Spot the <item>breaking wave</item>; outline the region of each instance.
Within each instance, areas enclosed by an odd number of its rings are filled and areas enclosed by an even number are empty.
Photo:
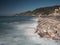
[[[34,18],[29,18],[27,21],[25,16],[25,22],[24,20],[20,21],[10,22],[4,22],[0,23],[0,45],[57,45],[57,43],[53,40],[49,39],[49,40],[44,38],[40,38],[36,33],[34,33],[36,29],[38,18],[34,17],[36,18],[32,17]],[[19,16],[19,18],[20,18],[20,17]]]

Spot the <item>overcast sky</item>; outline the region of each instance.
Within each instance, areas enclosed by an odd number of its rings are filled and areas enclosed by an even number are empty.
[[[12,15],[18,13],[25,12],[23,11],[33,10],[40,7],[43,7],[55,5],[60,5],[60,0],[0,0],[0,15]]]

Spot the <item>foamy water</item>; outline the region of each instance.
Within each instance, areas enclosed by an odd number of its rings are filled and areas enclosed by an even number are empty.
[[[0,45],[59,45],[57,42],[51,39],[41,38],[35,33],[36,28],[37,24],[38,18],[33,18],[29,20],[32,20],[30,21],[26,21],[23,23],[18,22],[4,23],[3,24],[7,26],[6,29],[9,25],[9,28],[12,27],[10,28],[12,29],[7,29],[5,30],[10,32],[4,35],[1,35],[0,38]]]

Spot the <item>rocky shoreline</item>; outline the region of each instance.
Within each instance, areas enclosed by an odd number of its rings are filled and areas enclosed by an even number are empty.
[[[39,18],[37,28],[35,32],[41,37],[44,38],[50,38],[56,40],[60,40],[60,21],[58,17],[56,16],[52,17],[54,16],[48,17],[50,16],[46,17],[48,16],[39,16]]]

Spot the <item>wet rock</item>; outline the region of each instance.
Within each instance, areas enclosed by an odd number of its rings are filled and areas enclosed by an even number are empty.
[[[60,32],[60,21],[58,19],[57,21],[55,17],[50,17],[52,18],[46,17],[47,18],[43,17],[39,17],[38,24],[36,32],[40,37],[47,37],[51,38],[55,40],[56,38],[56,40],[60,40],[60,34],[57,32]],[[39,31],[39,32],[38,33],[38,31]]]

